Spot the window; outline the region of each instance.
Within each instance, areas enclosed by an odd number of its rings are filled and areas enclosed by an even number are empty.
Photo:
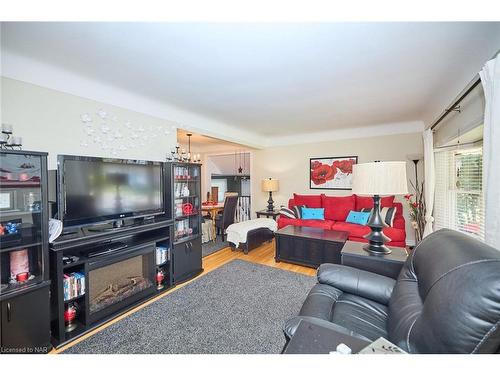
[[[223,202],[224,200],[224,194],[226,193],[227,189],[227,179],[220,178],[216,179],[212,178],[211,182],[211,186],[218,187],[218,202]]]
[[[435,229],[450,228],[473,236],[482,240],[484,239],[484,213],[482,183],[482,148],[460,149],[452,149],[438,150],[435,154],[436,178],[435,205],[434,209]]]

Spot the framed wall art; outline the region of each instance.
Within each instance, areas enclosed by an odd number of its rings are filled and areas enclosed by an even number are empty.
[[[310,189],[344,190],[348,190],[352,189],[352,166],[358,162],[358,156],[344,156],[342,157],[332,157],[310,158]]]

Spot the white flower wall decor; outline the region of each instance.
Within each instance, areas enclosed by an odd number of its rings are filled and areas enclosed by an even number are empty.
[[[129,120],[121,121],[118,116],[100,107],[94,114],[88,112],[80,114],[80,121],[82,125],[82,134],[80,143],[80,147],[86,148],[93,144],[97,146],[102,150],[107,152],[114,156],[118,156],[129,150],[147,146],[148,142],[161,136],[168,136],[177,130],[175,127],[156,125],[145,126],[141,124],[134,124]]]

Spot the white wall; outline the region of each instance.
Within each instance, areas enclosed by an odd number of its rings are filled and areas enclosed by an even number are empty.
[[[23,137],[23,149],[49,152],[49,169],[55,169],[57,154],[65,154],[99,156],[163,161],[170,149],[176,142],[176,131],[164,120],[122,108],[27,83],[20,81],[2,77],[1,84],[1,109],[2,123],[8,123],[13,125],[15,134]],[[106,145],[115,149],[103,149],[102,144],[94,143],[93,138],[97,135],[104,139],[117,130],[122,134],[123,138],[106,141]],[[81,118],[83,113],[88,113],[92,119],[93,128],[96,129],[92,136],[88,136]],[[108,118],[105,122],[96,114],[101,108],[108,113]],[[101,123],[106,123],[110,130],[107,134],[101,134]],[[133,129],[142,128],[144,132],[138,132],[131,130],[125,125],[128,121]],[[134,140],[129,137],[133,133],[138,133],[142,138]],[[138,145],[132,149],[130,145]],[[127,148],[121,150],[120,145]],[[140,142],[145,142],[141,147]],[[142,139],[146,135],[146,140]]]
[[[250,174],[250,153],[245,153],[241,154],[237,153],[235,161],[235,156],[233,152],[233,154],[220,155],[211,155],[207,157],[214,163],[215,168],[212,172],[213,174],[226,175],[233,175],[237,173],[237,169],[240,165],[243,169],[242,174],[246,175]]]
[[[293,193],[306,194],[348,195],[352,194],[350,190],[313,190],[309,188],[309,159],[315,157],[325,157],[358,155],[358,163],[368,162],[376,160],[386,161],[407,160],[407,154],[423,154],[422,133],[413,133],[411,134],[387,135],[379,137],[348,139],[331,142],[320,142],[312,144],[273,147],[252,152],[251,178],[252,190],[252,211],[263,209],[267,206],[268,193],[262,192],[260,184],[262,179],[270,177],[279,179],[280,185],[280,191],[273,194],[276,207],[287,204]],[[410,181],[414,181],[414,167],[412,162],[408,161],[407,173]],[[407,236],[409,244],[414,242],[414,233],[407,219]],[[422,168],[419,173],[419,180],[423,178]],[[397,197],[396,200],[402,201],[402,197]]]

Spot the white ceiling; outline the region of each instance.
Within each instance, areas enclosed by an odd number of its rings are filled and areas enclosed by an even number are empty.
[[[500,47],[500,23],[463,23],[360,23],[244,24],[134,23],[2,23],[2,51],[34,60],[188,111],[264,139],[301,133],[324,132],[384,124],[423,120],[430,124]],[[212,135],[218,132],[215,124]]]

